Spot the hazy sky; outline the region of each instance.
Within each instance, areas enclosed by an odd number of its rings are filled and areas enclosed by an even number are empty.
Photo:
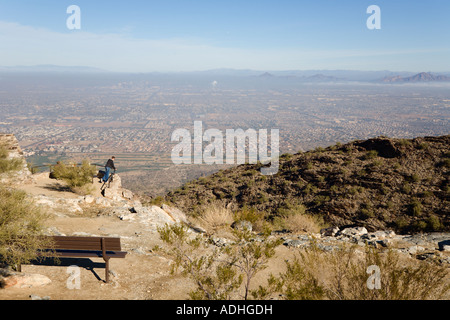
[[[271,70],[339,69],[449,72],[450,68],[450,0],[407,1],[403,0],[312,0],[308,1],[294,0],[168,0],[150,1],[56,0],[52,1],[26,0],[9,1],[0,0],[0,66],[32,65],[49,64],[72,66],[89,66],[114,71],[136,72],[205,70],[219,68]],[[71,15],[66,12],[69,5],[77,5],[81,10],[81,30],[69,30],[65,22]],[[368,30],[366,22],[371,15],[366,12],[369,5],[378,5],[381,10],[381,30]]]

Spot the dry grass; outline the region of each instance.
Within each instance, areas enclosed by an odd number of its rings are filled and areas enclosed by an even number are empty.
[[[214,203],[209,206],[203,209],[199,217],[195,218],[195,222],[210,232],[214,232],[219,229],[229,227],[234,221],[234,215],[231,209],[226,207],[220,203]]]
[[[296,233],[318,233],[323,227],[323,221],[313,216],[305,214],[296,214],[287,216],[279,217],[276,222],[283,229],[291,230],[289,231]]]

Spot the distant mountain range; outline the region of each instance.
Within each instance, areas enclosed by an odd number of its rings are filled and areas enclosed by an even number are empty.
[[[389,83],[396,83],[401,82],[399,83],[418,82],[424,82],[445,81],[450,81],[450,77],[443,75],[435,75],[430,73],[424,72],[408,77],[403,77],[399,75],[386,77],[381,80],[382,82]]]
[[[266,82],[272,81],[276,81],[280,83],[296,82],[311,82],[315,83],[340,82],[361,82],[384,83],[411,83],[434,82],[450,82],[450,72],[442,72],[439,74],[433,74],[428,72],[424,72],[416,74],[412,72],[393,72],[388,70],[372,71],[350,70],[295,70],[273,71],[242,69],[217,69],[201,71],[175,72],[163,73],[165,72],[126,73],[112,72],[94,67],[82,66],[34,65],[36,66],[0,66],[0,72],[5,73],[19,73],[74,74],[111,74],[134,76],[132,75],[146,76],[144,75],[159,76],[164,75],[188,77],[211,77],[226,78],[250,78],[262,80]]]

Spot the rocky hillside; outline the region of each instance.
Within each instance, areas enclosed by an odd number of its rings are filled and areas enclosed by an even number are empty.
[[[450,231],[450,136],[416,138],[409,140],[380,137],[363,141],[356,141],[343,145],[339,144],[302,153],[281,155],[279,172],[273,176],[263,176],[260,172],[261,165],[243,165],[230,169],[221,171],[208,177],[195,180],[174,191],[167,194],[164,199],[186,212],[194,213],[202,206],[219,200],[234,208],[251,207],[268,214],[269,219],[276,217],[282,210],[297,205],[305,205],[307,214],[322,216],[330,226],[364,226],[369,230],[392,229],[399,233],[442,231]]]

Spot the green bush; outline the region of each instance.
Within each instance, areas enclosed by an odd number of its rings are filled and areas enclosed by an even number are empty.
[[[371,150],[367,152],[364,157],[365,160],[374,159],[378,157],[378,152],[375,150]]]
[[[92,177],[96,174],[96,170],[95,166],[91,166],[88,160],[84,160],[80,166],[74,164],[68,165],[62,162],[53,167],[52,176],[57,179],[65,181],[71,188],[82,187],[92,182]]]
[[[422,205],[420,201],[416,199],[413,199],[410,204],[410,209],[413,216],[417,217],[422,215]]]

